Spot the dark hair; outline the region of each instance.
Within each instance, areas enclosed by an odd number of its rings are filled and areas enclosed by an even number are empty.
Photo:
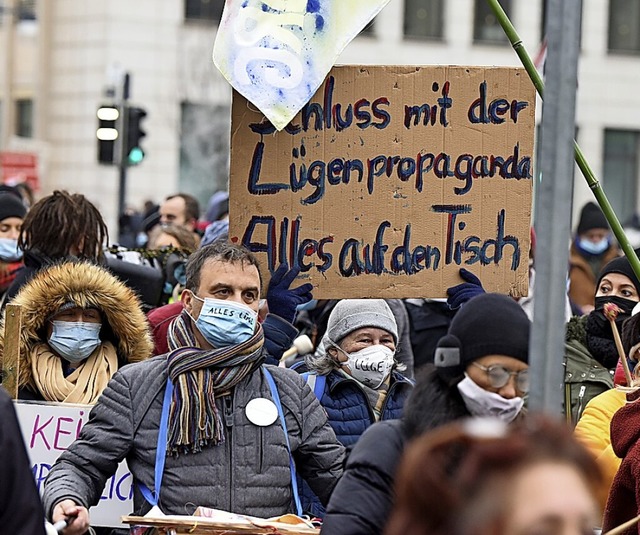
[[[56,191],[37,202],[28,212],[23,222],[19,245],[24,251],[35,249],[53,259],[59,259],[70,255],[72,248],[77,247],[76,257],[95,260],[101,258],[103,246],[108,244],[108,229],[98,209],[82,194],[70,194],[65,191]]]
[[[186,283],[185,287],[195,293],[198,289],[200,285],[201,272],[205,263],[210,260],[232,263],[239,263],[243,266],[246,265],[255,266],[259,270],[258,260],[254,254],[244,247],[236,245],[230,242],[222,240],[218,240],[199,249],[189,257],[186,266]]]
[[[199,204],[196,198],[191,195],[184,193],[178,193],[173,195],[168,196],[165,200],[171,200],[175,198],[182,198],[185,203],[185,220],[189,221],[193,219],[197,221],[200,216],[200,209]]]
[[[179,245],[179,248],[186,250],[190,254],[194,252],[198,247],[197,235],[185,227],[177,225],[165,225],[165,226],[158,227],[157,233],[155,227],[151,232],[153,233],[147,246],[150,250],[156,248],[155,243],[160,235],[163,233],[168,235],[176,239]]]
[[[456,419],[468,417],[469,413],[457,388],[457,383],[451,384],[441,377],[433,363],[427,363],[416,372],[415,385],[405,403],[403,410],[403,428],[407,437],[411,439],[438,426],[444,425]],[[441,401],[446,410],[432,410],[435,400]]]
[[[621,340],[626,355],[631,357],[630,352],[633,347],[640,342],[640,314],[636,313],[636,314],[626,319],[623,323],[621,333]]]
[[[504,494],[510,488],[509,479],[525,468],[547,462],[571,466],[581,475],[595,499],[602,477],[599,467],[590,453],[573,435],[570,429],[561,422],[542,417],[528,417],[509,426],[500,420],[468,419],[451,423],[423,435],[408,446],[401,462],[396,481],[396,503],[386,531],[387,535],[416,535],[426,533],[437,535],[499,534],[504,533],[506,509]]]

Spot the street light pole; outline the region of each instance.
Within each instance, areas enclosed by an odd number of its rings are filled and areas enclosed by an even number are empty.
[[[119,171],[118,211],[118,242],[123,232],[122,221],[125,211],[127,172],[127,156],[126,151],[128,131],[128,102],[130,94],[130,87],[131,79],[130,74],[126,72],[123,78],[123,84],[120,105],[120,127],[118,130],[120,134],[118,137],[119,141],[116,145],[116,155]]]

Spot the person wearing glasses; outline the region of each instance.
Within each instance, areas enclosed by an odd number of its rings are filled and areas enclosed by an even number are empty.
[[[415,386],[405,404],[402,420],[381,421],[368,428],[357,442],[348,459],[343,476],[335,488],[328,505],[321,533],[346,535],[382,533],[393,502],[393,484],[398,463],[406,443],[424,432],[462,418],[473,416],[495,417],[508,424],[523,413],[524,399],[529,389],[528,354],[531,322],[517,302],[505,295],[485,293],[472,298],[463,305],[454,317],[445,336],[438,342],[434,364],[425,365],[419,372]]]

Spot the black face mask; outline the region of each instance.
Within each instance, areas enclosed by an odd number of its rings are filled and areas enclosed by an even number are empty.
[[[618,315],[615,321],[619,331],[621,331],[623,322],[628,318],[629,318],[633,309],[639,302],[632,300],[616,296],[603,296],[595,298],[595,310],[590,314],[601,329],[605,330],[610,324],[608,319],[604,314],[604,305],[607,303],[612,303],[619,307],[622,311]]]

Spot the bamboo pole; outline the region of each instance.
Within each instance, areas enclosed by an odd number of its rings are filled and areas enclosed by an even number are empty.
[[[616,238],[636,275],[640,280],[640,261],[632,248],[616,215],[602,187],[576,141],[574,139],[574,156],[575,160],[604,214]],[[498,21],[506,34],[514,50],[520,59],[541,98],[544,99],[544,83],[513,25],[500,4],[499,0],[487,0]]]
[[[2,357],[2,385],[7,391],[13,400],[18,398],[18,384],[20,352],[21,314],[21,306],[17,305],[7,304],[5,312],[4,339],[4,351]]]
[[[605,303],[604,310],[605,317],[609,320],[614,337],[615,343],[624,372],[627,384],[630,388],[633,384],[631,373],[629,368],[618,328],[616,322],[617,315],[623,310],[613,303]]]
[[[640,520],[640,515],[618,526],[613,529],[606,532],[602,535],[620,535],[630,528],[635,526]]]

